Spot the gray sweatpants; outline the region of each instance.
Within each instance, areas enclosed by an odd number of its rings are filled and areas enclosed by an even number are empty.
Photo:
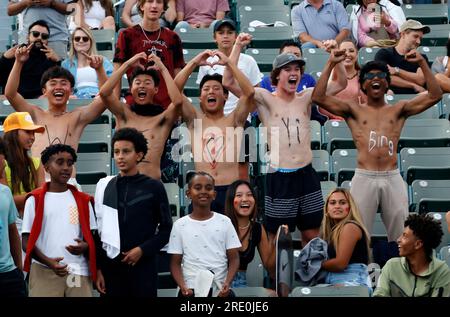
[[[381,207],[381,217],[387,232],[389,242],[394,241],[402,234],[404,227],[404,222],[408,215],[408,202],[407,185],[403,180],[398,169],[390,171],[372,171],[360,169],[356,169],[354,177],[352,179],[350,191],[360,211],[364,224],[371,235],[376,212],[379,206]]]

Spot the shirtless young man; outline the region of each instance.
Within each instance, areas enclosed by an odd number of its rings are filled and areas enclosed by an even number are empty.
[[[219,59],[218,63],[227,67],[239,84],[242,94],[235,109],[228,115],[224,116],[224,105],[228,96],[228,91],[222,86],[222,76],[218,74],[204,76],[200,84],[200,109],[194,107],[188,99],[184,96],[183,109],[183,121],[185,121],[190,132],[192,149],[196,171],[203,171],[213,176],[215,180],[216,199],[213,203],[214,212],[224,213],[225,193],[230,184],[239,178],[239,157],[243,134],[237,128],[243,128],[249,114],[254,106],[254,87],[247,78],[237,67],[235,63],[230,63],[230,59],[223,52],[206,50],[200,53],[187,64],[174,80],[181,91],[189,76],[197,66],[208,65],[207,58],[215,55]],[[196,135],[200,136],[197,141]]]
[[[148,56],[144,51],[135,55],[120,66],[100,89],[100,96],[109,109],[116,117],[117,129],[128,127],[132,127],[143,133],[149,144],[149,149],[144,159],[138,166],[139,172],[157,180],[161,179],[160,160],[165,147],[166,141],[175,122],[181,113],[182,97],[171,76],[168,70],[159,57],[153,54]],[[131,107],[117,99],[113,92],[114,87],[120,82],[122,77],[128,69],[137,65],[133,73],[131,89],[130,88],[134,103]],[[162,107],[153,104],[155,95],[158,94],[159,76],[157,69],[159,69],[167,87],[170,98],[172,102],[166,110],[162,112]],[[143,70],[143,64],[148,68]]]
[[[276,92],[272,93],[262,88],[255,88],[255,96],[258,113],[263,125],[267,130],[267,140],[277,142],[279,151],[270,151],[270,169],[266,178],[265,212],[266,220],[266,226],[270,239],[273,240],[279,226],[285,224],[289,226],[290,231],[294,231],[296,224],[301,232],[303,245],[318,235],[323,213],[323,199],[320,184],[320,180],[312,166],[312,152],[310,146],[310,121],[312,88],[308,88],[299,93],[295,92],[301,77],[301,68],[305,63],[302,59],[292,54],[280,54],[275,58],[271,75],[272,84],[276,86]],[[329,88],[324,94],[335,94],[345,88],[346,80],[343,74],[343,65],[339,66],[336,81],[331,82]],[[279,136],[271,135],[279,131]]]
[[[43,75],[41,81],[41,87],[43,92],[43,96],[48,99],[48,110],[45,110],[36,105],[28,103],[17,91],[19,84],[21,71],[24,63],[28,60],[31,48],[31,46],[18,48],[15,54],[15,62],[8,79],[4,94],[14,109],[19,112],[28,112],[36,124],[45,126],[46,130],[44,134],[36,134],[36,139],[32,148],[32,156],[40,157],[42,151],[50,145],[59,143],[66,144],[77,150],[80,139],[84,129],[88,124],[100,116],[106,108],[104,104],[100,98],[94,99],[89,105],[76,108],[72,111],[67,111],[67,103],[72,91],[74,84],[74,79],[71,73],[67,70],[58,66],[55,66],[47,70]],[[90,66],[95,69],[98,77],[106,76],[103,66],[103,57],[96,55],[89,56],[90,62]],[[73,177],[76,175],[75,168],[72,175]]]
[[[362,91],[367,95],[367,104],[358,104],[329,96],[325,96],[327,81],[334,66],[345,57],[330,56],[313,93],[313,101],[328,111],[345,119],[351,131],[358,152],[357,167],[352,182],[351,192],[361,212],[365,226],[371,235],[375,214],[380,204],[383,211],[381,215],[387,230],[389,242],[395,241],[402,233],[405,220],[408,214],[408,198],[406,186],[397,167],[397,147],[403,125],[408,117],[419,113],[436,104],[442,97],[442,91],[422,55],[413,50],[404,56],[408,62],[418,64],[424,74],[429,94],[421,94],[410,100],[402,100],[394,105],[390,105],[385,102],[384,96],[390,84],[390,76],[388,68],[385,63],[375,61],[369,62],[362,67],[359,80]]]

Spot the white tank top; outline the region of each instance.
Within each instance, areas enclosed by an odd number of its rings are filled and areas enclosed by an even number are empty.
[[[87,67],[77,68],[77,77],[76,88],[87,87],[97,87],[97,77],[96,73],[94,69],[88,66]]]
[[[100,1],[93,1],[93,2],[92,6],[88,12],[85,8],[85,21],[90,27],[91,28],[100,28],[102,23],[103,19],[105,19],[106,15],[105,9],[101,6]]]

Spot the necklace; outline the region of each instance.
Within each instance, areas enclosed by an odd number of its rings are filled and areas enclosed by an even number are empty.
[[[159,31],[158,36],[155,41],[151,41],[148,37],[145,30],[143,28],[141,24],[139,22],[139,25],[141,29],[143,34],[147,40],[150,45],[151,42],[152,46],[150,50],[150,54],[158,55],[157,54],[157,50],[153,43],[157,43],[159,41],[161,33],[161,27],[159,27]]]
[[[350,80],[354,78],[358,75],[358,71],[355,71],[355,74],[349,77],[350,76],[347,76],[347,80]]]
[[[247,225],[242,227],[240,226],[239,225],[239,229],[243,230],[248,228],[250,225],[250,220]]]

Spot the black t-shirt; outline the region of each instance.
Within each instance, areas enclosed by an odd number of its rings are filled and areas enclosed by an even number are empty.
[[[400,55],[394,47],[387,48],[381,49],[377,52],[375,56],[375,60],[384,62],[392,67],[398,67],[406,71],[415,73],[419,67],[417,64],[409,62],[405,60],[404,55]],[[390,88],[396,94],[416,94],[415,90],[411,88],[396,87],[391,85]],[[426,55],[422,55],[427,62],[428,64],[428,59]]]
[[[28,60],[24,64],[20,76],[20,81],[18,91],[25,99],[32,99],[40,97],[42,94],[42,90],[40,84],[41,78],[44,72],[51,67],[58,65],[60,65],[60,62],[54,62],[46,58],[45,54],[40,52],[34,52],[32,51]],[[13,67],[16,58],[7,59],[2,55],[0,59],[0,86],[2,86],[4,90],[9,75]]]

